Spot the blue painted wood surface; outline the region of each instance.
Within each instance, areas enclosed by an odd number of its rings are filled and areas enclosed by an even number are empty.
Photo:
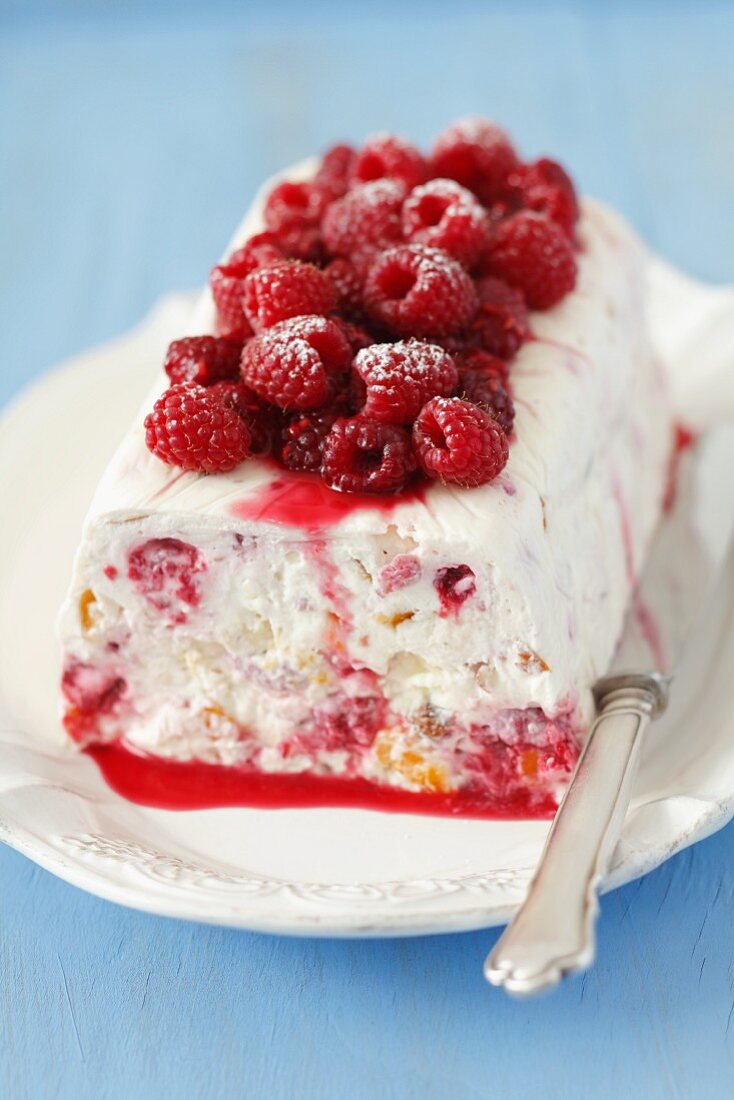
[[[583,187],[617,204],[659,250],[693,273],[714,280],[734,279],[731,201],[734,176],[734,8],[731,4],[396,2],[185,3],[4,2],[0,9],[0,404],[58,359],[126,329],[164,290],[198,285],[261,178],[340,135],[353,140],[377,128],[393,128],[425,141],[442,123],[470,110],[494,114],[513,129],[527,154],[553,151],[572,166]],[[244,1097],[267,1100],[434,1100],[594,1097],[725,1097],[734,1094],[734,828],[729,828],[605,900],[600,927],[600,960],[595,970],[542,1002],[514,1003],[482,984],[480,962],[495,933],[368,943],[293,941],[178,923],[124,911],[68,887],[9,850],[0,851],[0,1094],[4,1097]]]

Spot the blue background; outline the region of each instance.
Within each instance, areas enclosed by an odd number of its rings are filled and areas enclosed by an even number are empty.
[[[398,129],[423,142],[455,115],[481,111],[503,120],[528,155],[549,151],[570,164],[584,189],[610,200],[627,214],[656,248],[690,272],[712,280],[733,279],[734,83],[734,6],[711,3],[384,2],[236,3],[19,3],[0,4],[0,404],[59,359],[124,330],[165,290],[200,285],[262,177],[340,136],[355,140],[378,128]],[[293,941],[178,923],[121,910],[64,885],[8,849],[0,851],[0,1095],[8,1097],[209,1097],[440,1100],[588,1097],[721,1097],[734,1094],[734,829],[730,827],[604,901],[597,968],[544,1001],[516,1003],[483,985],[480,963],[496,932],[368,943]]]

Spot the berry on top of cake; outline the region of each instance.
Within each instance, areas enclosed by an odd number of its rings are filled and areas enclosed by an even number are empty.
[[[173,391],[160,396],[145,423],[148,448],[163,462],[207,474],[226,471],[267,449],[285,468],[321,474],[327,485],[345,492],[392,494],[423,477],[472,488],[496,478],[507,460],[513,426],[512,361],[531,333],[527,310],[548,310],[573,290],[576,281],[578,201],[568,173],[550,158],[523,163],[506,132],[487,120],[468,118],[441,132],[426,156],[402,137],[378,133],[356,150],[342,143],[328,150],[308,180],[278,182],[264,201],[265,230],[255,233],[212,270],[210,284],[217,315],[217,333],[173,341],[164,364]],[[370,453],[373,470],[356,474]],[[233,383],[241,384],[239,401],[231,400]],[[401,428],[393,433],[378,426],[387,422]],[[269,444],[252,448],[253,434]],[[395,455],[386,474],[387,452]]]

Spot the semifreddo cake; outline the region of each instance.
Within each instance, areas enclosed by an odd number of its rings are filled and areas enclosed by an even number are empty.
[[[193,315],[189,334],[171,344],[151,401],[114,456],[91,506],[62,618],[64,728],[86,749],[112,744],[144,761],[189,762],[238,774],[244,803],[250,781],[294,775],[310,782],[315,804],[339,787],[342,800],[368,805],[370,790],[415,792],[415,808],[507,815],[553,812],[592,716],[591,687],[609,664],[663,499],[672,440],[665,377],[648,342],[645,314],[646,252],[622,219],[597,201],[577,202],[571,180],[553,160],[522,163],[503,130],[474,118],[455,124],[439,136],[428,158],[403,140],[380,134],[356,152],[343,145],[294,171],[257,199]]]

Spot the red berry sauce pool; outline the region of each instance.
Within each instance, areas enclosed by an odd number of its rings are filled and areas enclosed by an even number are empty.
[[[95,761],[108,785],[121,796],[135,803],[166,810],[192,810],[231,807],[267,809],[288,809],[342,807],[405,813],[489,819],[551,819],[558,805],[552,795],[543,792],[524,790],[498,803],[482,796],[412,792],[370,783],[362,779],[314,776],[309,774],[265,774],[251,769],[226,767],[214,764],[166,760],[133,752],[119,743],[90,745],[83,751]]]
[[[388,514],[401,504],[424,500],[426,484],[418,480],[397,494],[384,496],[364,494],[341,493],[326,486],[319,475],[300,472],[296,475],[283,470],[258,492],[235,503],[230,513],[237,518],[300,528],[312,531],[321,530],[335,525],[355,511],[370,510]]]

